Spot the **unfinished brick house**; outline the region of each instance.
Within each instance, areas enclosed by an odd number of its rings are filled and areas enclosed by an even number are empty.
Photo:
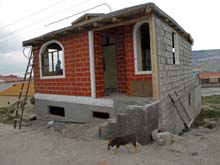
[[[184,105],[193,120],[200,110],[199,87],[199,85],[195,85],[192,74],[191,47],[193,40],[189,34],[169,16],[160,9],[153,2],[141,5],[127,8],[107,14],[86,14],[73,22],[70,26],[23,42],[23,46],[32,46],[35,59],[34,64],[34,77],[37,118],[44,120],[55,120],[77,122],[86,122],[90,121],[95,117],[107,118],[112,117],[116,117],[119,112],[126,113],[127,105],[141,106],[148,114],[149,119],[147,123],[155,126],[151,128],[163,127],[169,130],[177,132],[183,128],[183,124],[170,99],[169,95],[175,98],[174,89],[181,98]]]

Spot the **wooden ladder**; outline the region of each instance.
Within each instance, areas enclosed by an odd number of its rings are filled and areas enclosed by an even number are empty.
[[[25,107],[28,94],[30,85],[32,78],[33,66],[34,68],[33,57],[34,59],[32,48],[30,48],[28,55],[27,57],[25,54],[25,52],[23,52],[25,57],[29,58],[28,59],[28,62],[25,73],[24,77],[19,94],[16,106],[15,114],[14,125],[15,130],[18,122],[19,124],[19,129],[21,129],[21,126],[23,117],[24,107]],[[25,85],[26,84],[28,85]]]

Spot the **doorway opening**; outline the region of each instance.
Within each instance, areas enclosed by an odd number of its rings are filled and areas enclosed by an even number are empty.
[[[104,81],[104,88],[105,96],[108,96],[114,93],[118,92],[117,71],[117,65],[116,52],[116,48],[115,39],[108,36],[103,36],[102,43],[103,55],[103,59]]]

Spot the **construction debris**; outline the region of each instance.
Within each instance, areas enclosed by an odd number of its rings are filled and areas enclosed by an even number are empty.
[[[155,129],[151,134],[154,141],[157,142],[158,145],[169,145],[175,142],[179,142],[182,138],[178,135],[170,133],[170,132],[163,128],[159,129]]]
[[[0,122],[4,123],[11,124],[13,123],[15,118],[16,102],[14,103],[4,107],[0,107]],[[31,102],[29,100],[25,103],[26,105],[24,116],[24,120],[27,121],[33,120],[37,118],[36,117],[33,110],[33,105],[29,103]]]
[[[14,113],[16,105],[15,103],[8,106],[9,107],[4,107],[0,108],[0,122],[5,123],[12,123],[14,120]]]

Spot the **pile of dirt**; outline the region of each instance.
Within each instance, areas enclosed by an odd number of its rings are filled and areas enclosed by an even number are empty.
[[[61,135],[63,137],[76,139],[86,141],[90,141],[97,140],[98,138],[98,128],[105,120],[98,119],[91,122],[83,124],[81,123],[66,123],[56,122],[50,126],[49,125],[47,130],[48,130],[53,133],[57,133]]]
[[[8,124],[10,124],[14,122],[15,114],[15,112],[17,104],[15,103],[12,104],[5,107],[0,107],[0,122]],[[33,105],[31,104],[29,98],[26,103],[23,116],[23,120],[24,122],[28,122],[35,114],[33,109]]]

